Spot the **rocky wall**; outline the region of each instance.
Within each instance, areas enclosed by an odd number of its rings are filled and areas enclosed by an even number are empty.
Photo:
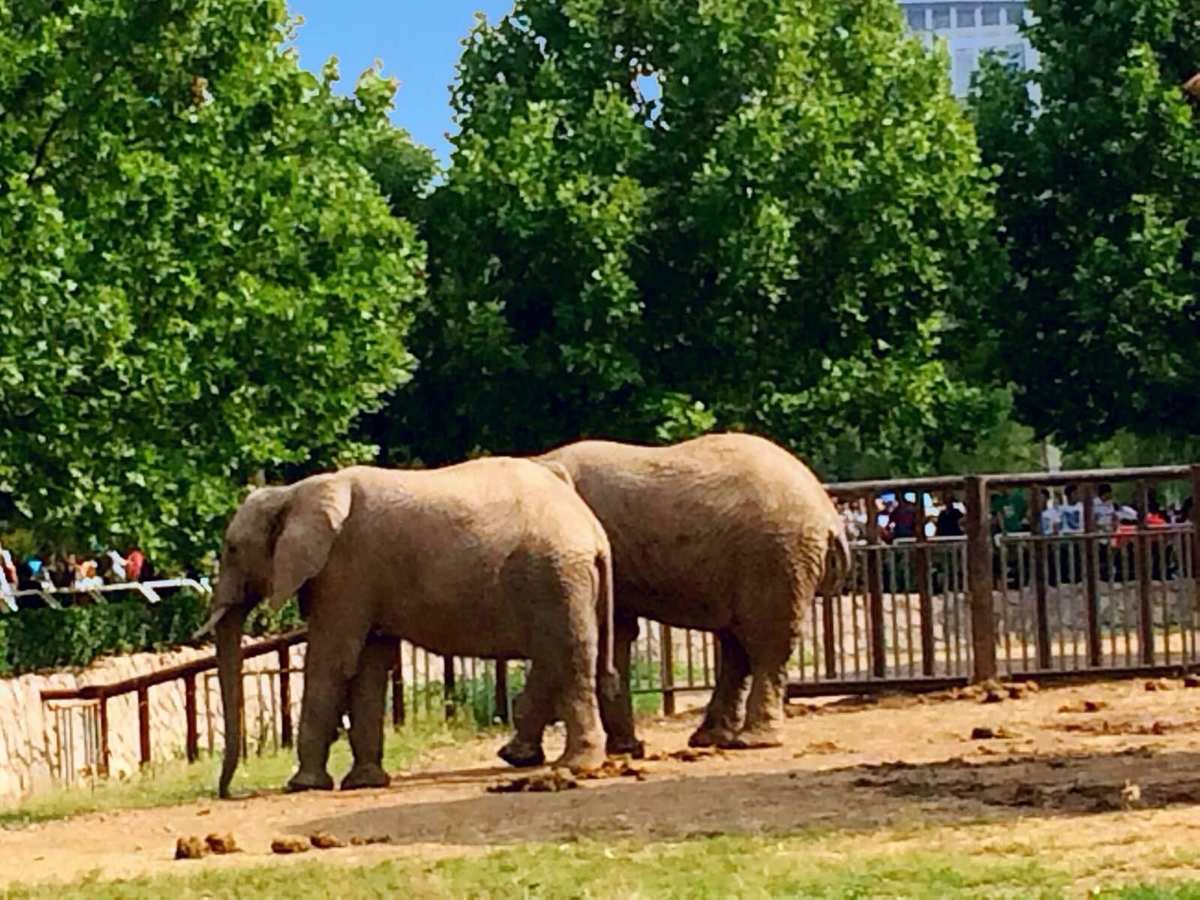
[[[8,805],[58,785],[76,784],[94,779],[99,763],[99,732],[98,703],[82,701],[42,701],[41,691],[52,688],[73,689],[92,684],[108,684],[212,655],[212,649],[187,649],[163,654],[146,653],[102,659],[84,670],[64,671],[0,679],[0,804]],[[279,743],[278,675],[279,657],[274,653],[246,660],[244,685],[246,733],[250,750]],[[151,755],[155,763],[185,756],[186,728],[184,682],[180,679],[148,689]],[[110,777],[124,778],[139,770],[140,754],[137,695],[133,693],[108,700]],[[221,703],[215,671],[197,677],[197,724],[201,751],[221,749],[223,741]],[[293,724],[298,723],[303,684],[303,645],[291,648],[291,699]]]

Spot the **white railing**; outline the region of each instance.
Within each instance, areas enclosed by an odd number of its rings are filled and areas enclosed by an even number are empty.
[[[137,592],[151,604],[160,602],[159,590],[188,588],[206,595],[211,594],[211,587],[207,579],[176,578],[143,582],[55,588],[43,587],[13,591],[0,590],[0,611],[14,612],[18,610],[18,600],[23,597],[40,597],[49,607],[60,608],[59,596],[90,596],[96,601],[103,601],[103,594],[118,592]]]

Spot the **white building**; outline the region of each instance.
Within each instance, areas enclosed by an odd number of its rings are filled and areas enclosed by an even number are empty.
[[[937,39],[947,42],[951,61],[951,74],[954,95],[962,97],[968,93],[972,76],[979,66],[981,58],[989,52],[997,53],[1012,66],[1023,70],[1034,69],[1038,64],[1037,53],[1018,28],[1027,15],[1025,3],[1006,0],[958,0],[954,2],[931,2],[927,0],[899,0],[908,28],[930,44]]]

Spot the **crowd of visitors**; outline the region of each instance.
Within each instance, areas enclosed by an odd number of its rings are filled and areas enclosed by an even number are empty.
[[[950,538],[964,536],[965,507],[951,491],[935,497],[929,494],[923,509],[918,507],[915,493],[883,494],[874,500],[879,539],[886,543],[916,538],[920,529],[926,538]],[[1067,485],[1058,496],[1047,488],[1041,491],[1041,511],[1033,528],[1024,489],[1008,494],[993,494],[991,501],[992,533],[1035,533],[1048,536],[1084,533],[1084,505],[1076,485]],[[1116,502],[1111,484],[1100,484],[1097,489],[1093,509],[1096,532],[1112,532],[1111,545],[1119,547],[1127,543],[1138,530],[1139,512],[1132,506]],[[1164,509],[1156,495],[1150,493],[1143,522],[1147,529],[1190,522],[1193,502],[1190,497],[1171,509]],[[863,502],[837,501],[850,541],[866,541],[868,516]]]
[[[114,550],[94,555],[80,555],[69,553],[34,552],[26,555],[18,561],[11,552],[0,544],[0,593],[10,595],[21,590],[35,590],[44,591],[61,588],[85,591],[109,584],[126,584],[153,579],[151,568],[143,552],[136,546],[130,548],[123,554]]]
[[[888,544],[896,540],[915,539],[920,528],[927,538],[962,537],[965,508],[950,492],[939,496],[935,502],[927,502],[923,509],[917,507],[915,493],[901,494],[885,494],[875,499],[875,513],[880,539]],[[863,503],[838,500],[837,505],[846,527],[848,537],[852,542],[866,540],[868,519]]]

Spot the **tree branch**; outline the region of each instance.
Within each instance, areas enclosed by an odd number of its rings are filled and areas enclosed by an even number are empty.
[[[35,158],[26,178],[27,184],[32,186],[35,182],[35,175],[45,162],[45,157],[51,141],[73,110],[68,108],[62,111],[48,127],[35,152]],[[91,101],[119,66],[121,58],[116,58],[100,78],[95,81],[87,99]]]

